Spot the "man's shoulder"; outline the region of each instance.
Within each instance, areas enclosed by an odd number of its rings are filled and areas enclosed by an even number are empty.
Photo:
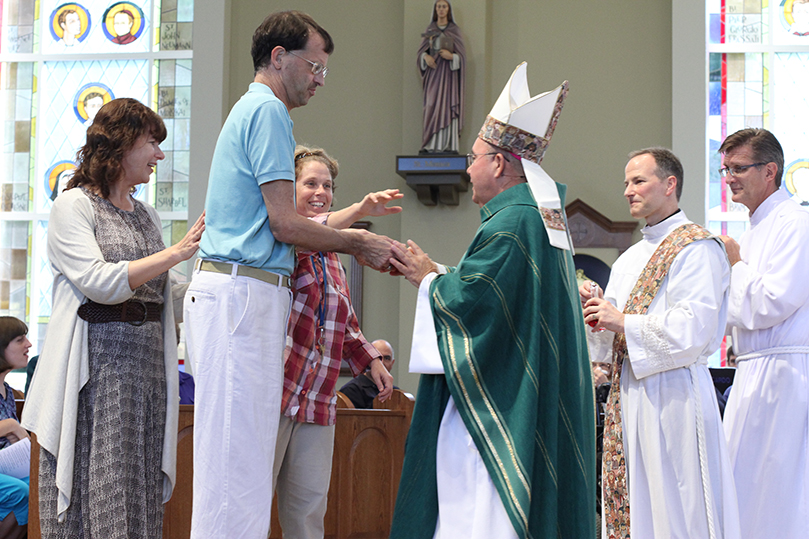
[[[793,200],[789,199],[784,201],[776,207],[773,213],[773,218],[779,221],[779,227],[797,227],[809,225],[809,211]]]
[[[536,224],[544,228],[542,217],[536,204],[531,197],[520,196],[520,192],[507,193],[517,188],[512,188],[497,196],[502,198],[492,199],[496,203],[485,206],[489,215],[485,218],[484,224],[490,222],[495,226],[507,228],[518,228],[524,226],[532,228]]]
[[[546,237],[543,220],[536,207],[527,204],[517,203],[500,208],[480,224],[477,234],[478,239],[487,241],[494,237],[507,240],[518,240],[525,243],[532,243],[536,240],[541,241],[540,233]]]
[[[278,120],[285,120],[291,122],[291,118],[285,105],[270,91],[262,91],[257,83],[253,83],[250,90],[241,97],[232,108],[228,118],[230,120],[237,120],[241,118],[250,118],[255,116],[260,113],[270,115]]]

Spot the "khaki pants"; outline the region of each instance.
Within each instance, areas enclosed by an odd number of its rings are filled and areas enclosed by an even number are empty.
[[[283,539],[324,539],[324,518],[327,506],[327,496],[330,485],[335,427],[298,422],[281,415],[279,426],[273,474],[273,485],[278,497],[279,522],[283,531]]]

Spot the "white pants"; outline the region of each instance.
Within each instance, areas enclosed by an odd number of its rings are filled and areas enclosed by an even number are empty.
[[[184,307],[188,350],[195,378],[194,457],[192,539],[266,539],[269,533],[272,492],[272,473],[283,381],[283,355],[291,295],[289,289],[241,276],[195,271],[192,282],[186,294]]]
[[[434,539],[516,539],[517,535],[480,455],[451,397],[450,397],[441,422],[437,443],[437,485],[439,512]]]
[[[335,427],[315,424],[297,422],[282,415],[279,425],[273,474],[273,481],[278,503],[278,515],[284,539],[324,539],[324,518],[327,507],[327,499],[331,477]]]

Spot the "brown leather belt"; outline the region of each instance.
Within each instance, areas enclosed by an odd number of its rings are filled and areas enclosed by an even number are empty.
[[[126,322],[138,327],[148,321],[161,321],[163,305],[158,303],[149,303],[136,300],[128,300],[122,303],[111,305],[100,304],[90,300],[79,307],[78,314],[80,318],[91,323]]]

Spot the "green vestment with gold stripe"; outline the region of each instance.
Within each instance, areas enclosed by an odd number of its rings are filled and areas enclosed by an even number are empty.
[[[450,394],[478,449],[519,538],[595,538],[595,428],[593,386],[575,272],[570,252],[550,246],[540,213],[525,182],[500,193],[481,209],[482,224],[462,260],[450,273],[437,277],[430,287],[430,301],[445,375],[422,375],[407,444],[404,464],[390,538],[400,539],[432,539],[435,530],[438,508],[436,485],[436,446],[439,427]],[[557,185],[564,202],[564,186]]]

